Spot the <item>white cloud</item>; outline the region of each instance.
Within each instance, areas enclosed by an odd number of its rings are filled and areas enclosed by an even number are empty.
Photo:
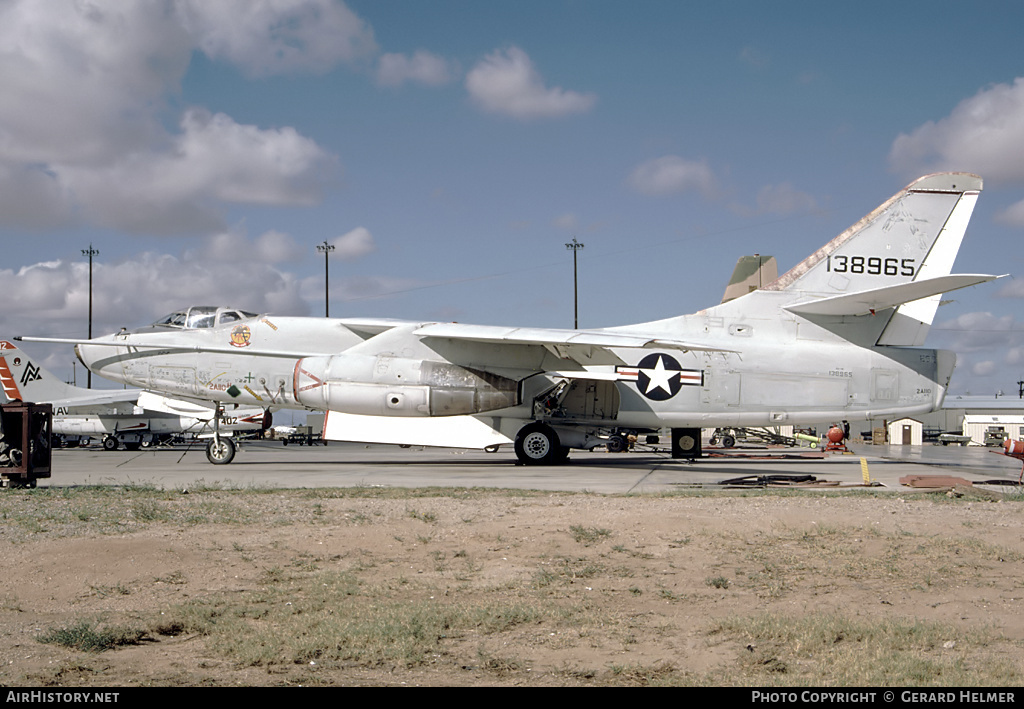
[[[937,323],[934,329],[942,333],[944,337],[951,340],[952,344],[950,348],[960,353],[982,351],[995,347],[1007,348],[1021,331],[1017,328],[1013,315],[997,316],[989,312],[972,312],[963,314],[951,320]]]
[[[13,2],[0,3],[0,211],[0,223],[30,228],[80,222],[134,231],[158,233],[223,229],[223,204],[307,205],[316,202],[336,159],[292,127],[270,129],[240,124],[228,116],[194,108],[183,111],[176,131],[165,129],[170,97],[176,94],[195,48],[234,63],[251,75],[322,70],[376,51],[369,29],[343,3],[324,0],[234,0],[214,3],[178,0],[159,3]]]
[[[164,106],[164,96],[176,90],[188,64],[192,48],[188,34],[162,4],[154,3],[123,3],[102,7],[96,3],[46,2],[8,2],[0,5],[0,110],[0,160],[30,163],[92,164],[147,145],[163,133],[154,114]]]
[[[647,161],[634,168],[627,181],[632,188],[642,193],[652,195],[664,195],[697,191],[706,197],[713,197],[717,191],[716,180],[711,170],[704,161],[688,160],[678,156],[671,155]]]
[[[263,233],[254,240],[250,240],[240,231],[226,231],[208,238],[205,245],[199,252],[203,259],[225,263],[251,263],[274,264],[300,260],[303,250],[290,235],[274,230]]]
[[[331,158],[311,140],[302,136],[292,127],[264,130],[251,125],[240,125],[224,114],[210,115],[204,111],[193,110],[186,113],[181,124],[182,131],[171,154],[156,169],[173,173],[171,178],[189,189],[202,189],[227,202],[258,204],[311,204],[319,198],[314,192],[319,171]],[[186,176],[197,172],[200,176],[188,180]]]
[[[787,182],[774,185],[766,185],[759,190],[756,200],[758,213],[783,214],[811,212],[817,209],[817,203],[812,196],[795,188],[792,184]]]
[[[485,111],[525,120],[532,119],[558,117],[590,110],[596,102],[595,94],[583,94],[558,88],[547,88],[527,54],[518,47],[512,46],[505,50],[498,50],[487,56],[468,73],[465,84],[472,100]]]
[[[992,180],[1024,181],[1024,162],[1020,158],[1021,147],[1024,143],[1024,78],[1016,78],[1012,84],[997,84],[984,88],[974,96],[960,102],[947,117],[921,125],[910,133],[898,136],[892,146],[889,157],[891,166],[901,173],[914,176],[941,170],[970,171]]]
[[[254,242],[254,260],[266,263],[278,263],[299,261],[302,256],[304,250],[289,234],[273,230],[262,233]]]
[[[556,227],[568,231],[575,231],[579,229],[579,221],[576,215],[572,213],[565,213],[555,218],[552,223]]]
[[[996,373],[996,364],[990,360],[985,360],[979,362],[973,363],[971,367],[971,374],[977,377],[986,377]]]
[[[1005,364],[1012,366],[1019,365],[1024,362],[1024,348],[1020,347],[1013,347],[1006,351],[1004,359]]]
[[[1016,278],[1011,277],[1008,281],[1004,281],[1002,285],[997,292],[996,295],[1000,297],[1020,298],[1024,298],[1024,279]]]
[[[414,82],[430,86],[438,86],[448,83],[454,79],[455,69],[444,59],[429,52],[420,50],[414,53],[413,57],[408,57],[402,54],[388,53],[380,57],[376,74],[378,83],[385,86],[400,86],[407,81]]]
[[[145,325],[174,310],[200,304],[232,306],[255,312],[283,315],[306,315],[321,311],[324,291],[322,265],[316,276],[300,277],[284,263],[319,257],[312,245],[298,244],[292,236],[271,230],[251,239],[237,229],[206,238],[200,246],[177,255],[148,252],[124,255],[119,261],[102,252],[93,267],[94,335]],[[18,335],[84,337],[87,331],[89,264],[84,260],[41,262],[15,270],[0,268],[0,288],[5,293],[4,308],[0,310],[0,330],[6,338]],[[331,301],[376,298],[425,286],[424,281],[367,275],[349,277],[331,272]],[[368,231],[359,227],[336,240],[347,255],[366,253],[373,243]]]
[[[269,130],[235,123],[230,117],[194,109],[183,114],[180,134],[171,138],[164,150],[128,154],[105,166],[67,166],[57,172],[82,211],[95,223],[127,230],[169,232],[178,229],[219,229],[222,223],[215,206],[219,203],[278,205],[309,205],[319,200],[319,188],[335,159],[292,128]]]
[[[373,237],[369,230],[363,227],[358,227],[342,235],[334,238],[328,242],[335,247],[335,254],[343,260],[349,261],[357,259],[374,251],[376,247]]]
[[[66,225],[73,220],[71,205],[64,187],[56,175],[44,167],[18,164],[6,165],[0,162],[0,224],[11,225],[22,228],[51,228]]]
[[[309,312],[309,304],[301,297],[299,279],[292,274],[233,251],[224,252],[223,241],[180,257],[150,253],[137,254],[116,262],[97,260],[93,270],[94,334],[114,332],[122,326],[132,328],[149,323],[168,312],[195,304],[224,304],[254,311],[303,316]],[[87,328],[88,296],[88,261],[54,262],[36,264],[16,271],[0,269],[0,282],[9,293],[0,316],[0,330],[12,334],[85,336]]]
[[[334,0],[180,0],[178,5],[185,19],[184,23],[202,51],[213,59],[227,59],[251,76],[279,75],[300,72],[325,72],[340,62],[354,62],[373,55],[377,49],[371,28],[343,3]]]
[[[992,387],[1001,386],[1005,389],[1019,378],[1018,365],[1022,358],[1020,353],[1024,344],[1024,327],[1011,315],[1000,316],[989,312],[972,312],[962,314],[953,319],[937,322],[929,335],[929,346],[952,350],[957,353],[957,367],[952,380],[951,391],[957,393],[968,391],[977,394],[994,392]],[[999,375],[999,380],[990,379],[994,375]]]

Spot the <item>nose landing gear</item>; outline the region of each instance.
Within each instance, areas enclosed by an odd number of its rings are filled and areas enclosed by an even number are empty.
[[[216,465],[222,465],[229,464],[234,458],[236,451],[236,447],[232,438],[220,435],[220,423],[224,410],[222,406],[216,404],[214,416],[214,433],[213,437],[207,445],[206,454],[209,462]]]

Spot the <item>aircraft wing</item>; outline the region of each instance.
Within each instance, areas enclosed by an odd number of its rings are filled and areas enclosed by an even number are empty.
[[[413,333],[419,337],[518,345],[537,345],[546,347],[561,358],[577,360],[582,363],[592,361],[596,350],[605,350],[616,348],[674,349],[684,351],[727,351],[717,347],[712,347],[675,340],[601,330],[542,329],[470,325],[455,323],[434,323],[417,328]]]
[[[152,392],[142,391],[138,398],[138,405],[148,410],[181,416],[203,419],[213,419],[214,409],[208,402],[191,401],[180,398],[173,398]]]
[[[945,276],[925,279],[911,282],[793,304],[785,307],[788,311],[803,315],[861,315],[894,307],[910,302],[994,280],[1003,276],[980,274],[953,274]]]
[[[136,403],[141,391],[137,389],[127,389],[105,390],[88,390],[93,393],[89,395],[57,399],[46,402],[52,404],[55,408],[63,407],[92,406],[117,403]]]

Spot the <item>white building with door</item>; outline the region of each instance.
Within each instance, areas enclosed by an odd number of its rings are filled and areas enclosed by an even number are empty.
[[[910,418],[902,418],[888,423],[888,440],[891,445],[915,445],[919,446],[923,444],[923,423],[918,420]]]

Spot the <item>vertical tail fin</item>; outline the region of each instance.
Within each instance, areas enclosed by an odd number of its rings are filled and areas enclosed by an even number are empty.
[[[76,398],[88,393],[88,390],[66,384],[53,374],[36,364],[10,341],[0,340],[0,381],[4,394],[9,400],[16,401],[49,402]]]
[[[758,289],[776,280],[778,276],[777,263],[773,256],[763,256],[758,253],[751,256],[741,256],[738,260],[723,296],[722,303],[728,302],[748,293]]]
[[[954,262],[981,190],[980,179],[977,190],[964,192],[954,207],[914,280],[917,281],[951,275]],[[879,345],[899,345],[918,346],[923,345],[939,305],[941,294],[931,296],[903,304],[898,307],[878,341]]]
[[[953,264],[982,186],[981,177],[967,173],[939,173],[918,179],[771,284],[765,286],[765,290],[797,292],[808,299],[787,309],[803,314],[854,315],[894,308],[876,343],[885,345],[919,345],[923,343],[939,302],[939,293],[974,284],[965,277],[950,277]]]

